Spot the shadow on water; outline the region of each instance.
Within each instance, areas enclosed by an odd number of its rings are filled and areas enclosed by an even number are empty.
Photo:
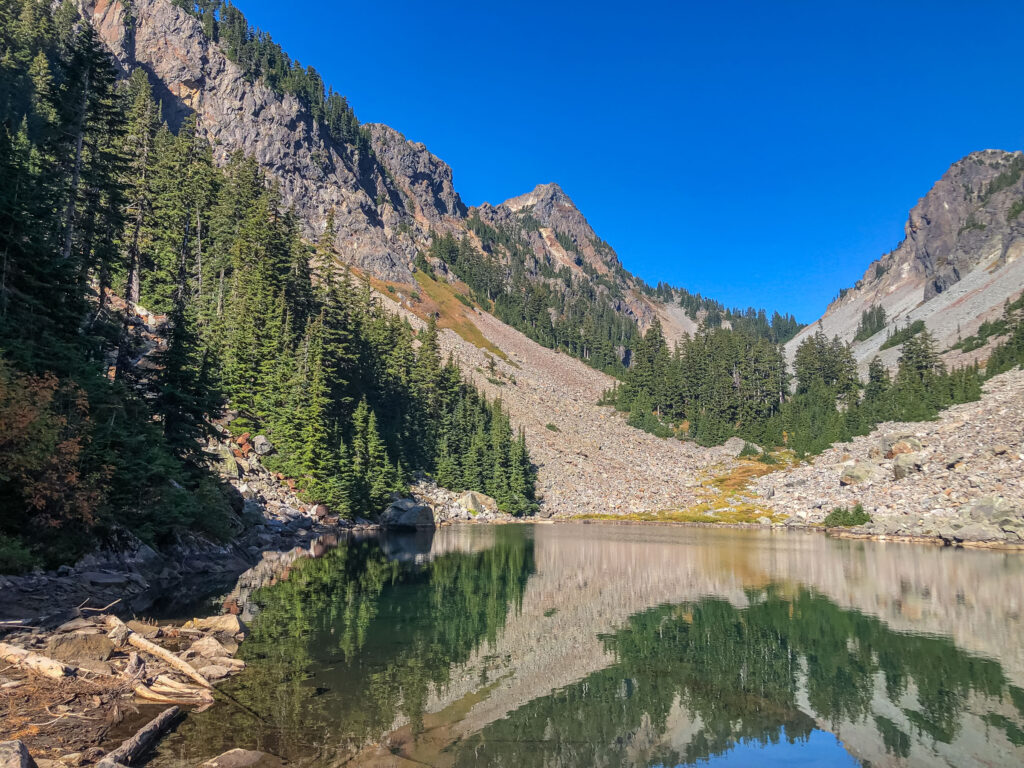
[[[252,712],[225,703],[191,717],[162,745],[154,766],[193,765],[231,747],[262,749],[302,766],[548,766],[773,765],[1016,765],[1024,761],[1024,690],[1011,683],[1000,662],[961,650],[948,636],[892,629],[883,619],[841,606],[812,587],[769,581],[718,596],[658,604],[617,617],[606,607],[622,604],[621,593],[643,591],[649,575],[633,561],[617,572],[614,540],[548,537],[540,559],[534,530],[522,525],[466,535],[448,532],[345,542],[270,565],[228,596],[250,620],[250,636],[241,649],[249,668],[223,688]],[[667,563],[686,561],[697,549],[679,549]],[[649,571],[664,579],[665,564],[652,561]],[[569,680],[556,681],[557,671],[569,667]]]

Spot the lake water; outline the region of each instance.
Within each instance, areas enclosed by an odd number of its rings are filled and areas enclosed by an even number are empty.
[[[247,671],[220,687],[231,699],[190,717],[162,744],[153,766],[191,766],[235,746],[271,751],[297,766],[481,766],[567,768],[578,766],[1024,766],[1024,637],[1020,634],[1024,579],[1024,555],[833,539],[814,534],[689,528],[567,524],[449,527],[423,535],[317,545],[268,562],[244,578],[229,599],[247,618],[252,632],[240,651]]]

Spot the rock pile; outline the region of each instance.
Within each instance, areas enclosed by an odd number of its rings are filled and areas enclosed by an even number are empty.
[[[473,491],[457,494],[435,484],[422,475],[411,488],[412,495],[421,503],[426,505],[432,510],[434,525],[440,525],[458,522],[493,523],[503,523],[514,522],[518,519],[500,511],[496,501],[487,495]]]
[[[622,414],[596,403],[615,380],[580,361],[541,346],[486,313],[478,312],[473,320],[486,337],[507,356],[507,360],[480,349],[448,329],[439,334],[443,354],[452,356],[466,375],[491,398],[500,397],[515,426],[525,429],[532,459],[537,467],[541,517],[572,516],[584,513],[629,513],[691,507],[701,501],[701,478],[712,469],[728,471],[741,447],[707,449],[692,443],[655,437],[627,425]],[[381,293],[380,301],[421,329],[423,321]]]
[[[882,424],[871,434],[833,447],[811,461],[791,471],[767,475],[754,482],[752,489],[778,512],[789,516],[788,525],[802,526],[820,523],[833,508],[862,505],[873,521],[853,530],[867,535],[941,538],[948,543],[971,542],[1004,545],[1024,545],[1024,371],[1018,370],[999,375],[986,384],[982,400],[949,408],[935,422]]]

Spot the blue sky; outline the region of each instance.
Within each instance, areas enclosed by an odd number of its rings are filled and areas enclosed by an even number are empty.
[[[572,197],[597,232],[616,248],[626,268],[653,283],[664,280],[736,305],[793,311],[805,323],[816,319],[840,288],[856,281],[870,262],[901,240],[907,212],[953,162],[975,149],[1024,149],[1024,60],[1021,56],[1024,3],[991,0],[847,2],[578,3],[526,0],[514,3],[446,2],[329,3],[322,0],[237,0],[242,11],[305,65],[312,65],[351,102],[363,122],[385,122],[426,146],[452,166],[457,189],[468,204],[495,203],[554,180]]]

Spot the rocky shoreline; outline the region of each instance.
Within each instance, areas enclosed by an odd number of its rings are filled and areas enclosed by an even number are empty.
[[[820,525],[835,508],[854,509],[858,504],[872,520],[842,535],[889,540],[937,540],[949,545],[1010,548],[1024,547],[1024,369],[1000,374],[985,384],[982,400],[949,408],[931,422],[881,424],[873,433],[832,447],[813,459],[792,469],[763,476],[752,483],[750,490],[757,501],[788,517],[785,524],[794,527]]]

